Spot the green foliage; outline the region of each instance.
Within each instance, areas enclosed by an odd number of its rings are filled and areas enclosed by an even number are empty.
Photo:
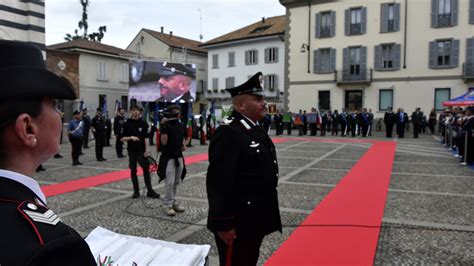
[[[106,26],[101,26],[98,28],[98,32],[94,32],[90,34],[88,34],[88,27],[89,29],[88,20],[88,11],[87,9],[91,1],[87,0],[79,0],[79,1],[82,6],[82,18],[78,23],[78,27],[81,31],[82,29],[82,34],[79,34],[78,28],[74,30],[74,35],[68,34],[66,34],[64,38],[66,41],[70,41],[74,40],[81,39],[92,41],[100,43],[103,38],[106,31]]]

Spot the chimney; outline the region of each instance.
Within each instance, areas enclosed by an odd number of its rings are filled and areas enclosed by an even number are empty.
[[[262,24],[266,23],[265,22],[265,17],[262,17]]]
[[[164,28],[165,27],[161,26],[161,33],[164,33]]]
[[[169,33],[170,36],[173,36],[173,32],[171,30]]]

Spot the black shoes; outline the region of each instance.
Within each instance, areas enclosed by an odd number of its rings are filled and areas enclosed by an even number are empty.
[[[106,161],[106,159],[104,158],[98,158],[97,161]]]
[[[54,157],[55,158],[63,158],[63,156],[58,153],[59,154],[55,154]]]
[[[120,158],[124,158],[126,156],[122,155],[118,155],[117,157]]]
[[[134,191],[133,196],[132,194],[132,198],[137,198],[141,195],[140,194],[138,191]]]
[[[156,199],[160,198],[160,194],[157,193],[153,190],[148,190],[147,195],[147,197],[154,198],[158,198]]]
[[[82,165],[84,164],[78,161],[75,162],[73,162],[72,165],[74,166],[78,165]]]

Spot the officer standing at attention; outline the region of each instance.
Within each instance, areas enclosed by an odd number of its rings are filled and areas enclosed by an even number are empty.
[[[83,114],[82,119],[84,122],[83,141],[83,145],[84,149],[88,149],[89,148],[88,144],[89,140],[89,135],[91,124],[91,119],[89,115],[87,113],[87,108],[84,108],[82,111]]]
[[[99,106],[99,108],[97,108],[95,117],[91,120],[91,127],[95,140],[95,149],[96,157],[97,161],[106,161],[106,160],[103,156],[103,147],[105,146],[106,136],[106,128],[107,128],[105,119],[102,115],[102,110]]]
[[[1,266],[20,265],[46,265],[50,266],[69,265],[81,266],[96,265],[88,245],[77,232],[62,222],[60,218],[47,207],[46,199],[37,182],[32,178],[38,166],[58,153],[60,147],[59,142],[62,126],[59,112],[56,107],[54,99],[74,100],[76,96],[67,82],[47,70],[41,51],[37,46],[24,42],[0,40],[0,78],[1,82],[0,105],[0,211],[1,215],[0,238],[0,262]]]
[[[278,166],[275,147],[272,141],[264,130],[259,126],[257,121],[261,120],[266,114],[266,102],[263,97],[263,90],[261,84],[263,73],[259,72],[246,82],[234,88],[225,89],[231,93],[233,104],[233,111],[230,117],[217,129],[215,137],[211,141],[209,149],[209,165],[206,182],[209,205],[209,211],[207,225],[208,229],[214,233],[219,254],[220,265],[252,265],[256,265],[259,255],[260,246],[265,235],[282,230],[277,194],[278,178]]]
[[[126,121],[125,115],[125,111],[123,108],[119,108],[119,109],[114,120],[113,129],[116,141],[115,145],[116,149],[116,153],[118,158],[122,158],[124,157],[123,152],[123,142],[121,141],[121,137],[123,129],[124,124]]]

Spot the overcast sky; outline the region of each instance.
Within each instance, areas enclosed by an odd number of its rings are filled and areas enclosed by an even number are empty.
[[[145,27],[159,32],[162,25],[166,32],[173,31],[174,35],[199,41],[200,30],[202,33],[204,42],[238,29],[258,21],[263,17],[271,17],[285,14],[285,8],[276,0],[91,0],[88,9],[88,20],[89,26],[88,33],[96,32],[99,26],[108,26],[102,43],[125,49],[140,30]],[[82,7],[79,0],[47,0],[45,5],[46,19],[46,44],[49,45],[64,42],[64,36],[68,33],[73,34],[82,15]],[[200,15],[199,8],[201,12],[201,24]]]

